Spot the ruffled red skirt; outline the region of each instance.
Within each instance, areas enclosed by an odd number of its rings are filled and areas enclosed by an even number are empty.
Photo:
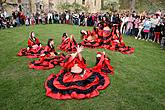
[[[73,42],[69,42],[67,43],[62,43],[62,44],[58,46],[58,49],[63,51],[66,52],[76,52],[78,50],[76,48],[77,46],[78,45]]]
[[[107,49],[114,51],[117,51],[123,54],[130,54],[134,53],[134,48],[128,46],[122,45],[121,45],[118,43],[112,43],[112,45],[110,45]]]
[[[63,66],[65,58],[65,55],[59,55],[61,56],[56,56],[52,59],[48,59],[40,58],[40,60],[36,61],[30,62],[28,65],[30,69],[43,70],[51,69],[58,65],[59,66]]]
[[[110,63],[110,60],[104,60],[103,62],[101,61],[95,66],[91,69],[94,70],[101,72],[105,74],[109,74],[113,75],[114,74],[114,70]]]
[[[96,48],[100,46],[100,43],[97,41],[92,42],[90,41],[85,41],[81,42],[81,45],[85,46],[83,47],[92,48]]]
[[[44,47],[38,47],[37,49],[33,49],[27,50],[27,48],[24,48],[19,51],[17,55],[18,56],[26,56],[28,58],[37,58],[41,55],[43,50],[44,50]]]
[[[56,75],[52,74],[49,76],[45,82],[46,94],[46,96],[56,99],[61,99],[59,100],[68,99],[79,99],[90,98],[95,97],[99,95],[99,90],[103,90],[107,88],[110,83],[110,81],[107,75],[101,72],[94,71],[90,70],[87,69],[85,74],[83,75],[85,76],[81,76],[78,74],[73,74],[64,70],[62,70],[57,74]]]
[[[108,37],[99,37],[100,41],[99,39],[100,43],[100,47],[103,48],[108,48],[108,47],[110,44],[110,38]]]

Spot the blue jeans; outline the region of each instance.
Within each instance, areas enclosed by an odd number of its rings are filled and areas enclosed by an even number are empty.
[[[144,34],[145,38],[145,40],[149,40],[149,36],[150,38],[149,33],[145,32]]]

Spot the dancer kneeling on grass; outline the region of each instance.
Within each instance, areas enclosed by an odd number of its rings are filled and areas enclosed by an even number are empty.
[[[105,54],[105,52],[97,52],[96,60],[96,64],[95,65],[92,69],[97,71],[102,72],[106,74],[110,74],[113,75],[114,74],[114,70],[112,66],[110,64],[110,58],[108,58]]]
[[[100,36],[101,42],[101,47],[104,48],[108,48],[110,46],[110,42],[111,38],[110,40],[111,35],[111,31],[109,27],[107,26],[102,29],[104,30],[100,30],[99,34],[100,33],[102,33],[98,36]]]
[[[33,32],[31,32],[31,33],[28,40],[28,47],[26,48],[21,49],[19,53],[16,55],[21,56],[27,56],[29,58],[36,58],[40,56],[41,55],[41,51],[45,48],[42,47],[40,42],[38,38],[35,37],[35,33]]]
[[[62,66],[64,62],[65,56],[65,55],[61,53],[57,53],[54,48],[54,43],[53,39],[49,39],[48,42],[48,43],[44,50],[42,55],[41,55],[39,60],[38,61],[34,61],[30,63],[29,64],[29,68],[34,69],[41,70],[54,68],[57,64],[58,65]]]
[[[95,26],[94,29],[92,32],[83,30],[79,33],[81,33],[81,37],[83,41],[81,44],[85,47],[94,48],[99,47],[100,43],[99,44],[98,34],[98,30]]]
[[[134,48],[130,47],[125,45],[124,41],[123,41],[121,33],[120,33],[118,28],[117,27],[113,27],[112,30],[112,36],[110,42],[111,40],[111,44],[108,48],[108,49],[118,51],[122,53],[123,54],[130,54],[134,52]]]
[[[62,40],[61,45],[58,46],[58,50],[59,49],[65,52],[71,53],[76,51],[77,44],[76,40],[75,40],[73,35],[70,36],[72,37],[68,37],[68,36],[65,32],[62,37]]]
[[[94,68],[87,68],[87,65],[85,64],[85,60],[81,55],[80,53],[83,51],[83,48],[78,46],[77,51],[78,52],[68,55],[66,59],[62,70],[57,74],[51,74],[47,79],[45,82],[46,94],[46,96],[56,99],[78,99],[91,98],[99,95],[99,91],[97,90],[103,90],[107,88],[110,83],[110,80],[107,74],[105,73],[108,71],[101,72],[102,68],[104,68],[102,64],[98,63],[96,63],[96,67]],[[105,55],[100,54],[101,59],[104,60],[109,60],[105,58]],[[109,66],[105,66],[104,64],[105,67],[110,67],[110,70],[112,70],[107,72],[109,73],[113,73],[113,69]]]

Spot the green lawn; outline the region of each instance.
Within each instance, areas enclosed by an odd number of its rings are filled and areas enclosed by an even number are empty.
[[[12,29],[0,30],[0,110],[63,110],[165,110],[165,51],[161,50],[157,44],[144,41],[138,41],[131,37],[124,37],[125,44],[130,46],[135,47],[135,53],[131,55],[124,55],[120,53],[102,49],[86,49],[83,53],[84,58],[87,60],[87,64],[91,67],[95,65],[95,56],[97,51],[105,51],[111,59],[111,64],[114,68],[115,72],[114,76],[110,76],[111,80],[111,84],[105,91],[100,91],[100,95],[92,99],[76,100],[56,100],[46,97],[45,94],[44,82],[47,77],[52,73],[56,73],[62,68],[58,67],[51,70],[39,71],[28,69],[27,63],[34,59],[28,59],[25,57],[17,57],[16,55],[19,50],[23,47],[27,47],[27,42],[28,36],[31,31],[35,31],[37,37],[41,40],[44,45],[46,44],[48,38],[54,38],[56,46],[60,44],[61,40],[61,36],[65,31],[69,34],[74,34],[77,41],[81,42],[79,33],[81,29],[91,29],[93,28],[80,27],[76,26],[64,25],[40,25],[33,27],[20,27]]]

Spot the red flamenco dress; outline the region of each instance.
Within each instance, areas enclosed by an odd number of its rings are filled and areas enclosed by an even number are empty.
[[[49,46],[47,45],[44,50],[43,55],[41,55],[39,60],[30,62],[28,66],[29,66],[30,69],[42,70],[51,69],[55,67],[57,65],[62,66],[64,62],[65,56],[64,54],[55,52],[55,50],[53,46]]]
[[[100,46],[103,48],[108,48],[110,44],[110,37],[111,33],[110,32],[110,28],[109,27],[105,27],[103,30],[99,30],[98,34],[99,36],[100,42]]]
[[[120,33],[119,32],[117,33],[113,31],[112,34],[111,40],[111,44],[108,49],[115,51],[118,51],[122,53],[123,54],[130,54],[134,53],[134,48],[127,46],[125,44]]]
[[[41,54],[42,50],[44,50],[44,47],[41,46],[39,39],[34,37],[34,39],[29,38],[28,41],[28,48],[24,48],[19,51],[17,55],[20,56],[25,56],[29,58],[38,58]]]
[[[81,45],[83,45],[85,47],[92,48],[96,48],[100,46],[100,45],[97,32],[93,30],[92,32],[88,31],[89,32],[82,30],[81,33],[83,41],[82,43],[81,41]]]
[[[79,57],[79,55],[78,54],[75,58],[71,55],[67,57],[65,61],[64,68],[57,74],[51,74],[47,79],[45,82],[46,94],[46,96],[56,99],[64,100],[65,99],[79,99],[90,98],[95,97],[99,95],[99,90],[103,90],[107,88],[110,83],[110,79],[109,79],[108,75],[98,69],[91,69],[86,67],[85,61],[84,59]],[[74,70],[76,70],[79,72],[74,72]]]
[[[93,68],[93,70],[96,70],[102,72],[106,74],[110,74],[113,75],[114,74],[114,70],[112,66],[110,64],[110,58],[107,57],[104,52],[98,52],[97,55],[96,60],[96,64]]]
[[[68,37],[62,37],[62,41],[60,45],[59,44],[58,49],[68,53],[71,53],[76,51],[76,48],[78,44],[77,43],[73,36],[70,37],[72,38]]]

